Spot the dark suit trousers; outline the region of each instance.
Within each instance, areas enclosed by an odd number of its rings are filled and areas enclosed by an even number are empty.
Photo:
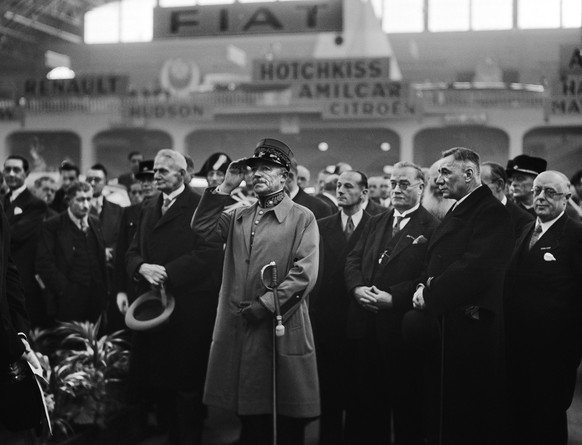
[[[240,416],[241,424],[241,428],[240,445],[272,445],[272,415],[267,414],[265,415],[260,415]],[[296,418],[278,415],[277,418],[277,445],[303,445],[305,441],[305,428],[307,424],[312,419]]]
[[[316,342],[318,370],[320,389],[321,408],[319,440],[319,445],[340,445],[344,443],[344,413],[346,406],[349,382],[347,368],[352,363],[346,353],[347,339],[338,337],[333,344],[329,342]]]
[[[376,339],[374,334],[370,333],[367,338],[354,341],[354,357],[355,369],[353,389],[349,398],[346,419],[346,442],[350,444],[383,445],[390,444],[393,432],[396,445],[419,445],[424,443],[425,430],[422,400],[423,382],[421,355],[406,350],[400,345],[389,345]]]
[[[57,316],[57,320],[62,321],[88,321],[95,322],[102,313],[105,308],[106,300],[106,292],[103,285],[96,284],[87,286],[77,283],[70,282],[67,286],[65,293],[59,300]]]
[[[508,357],[511,401],[510,405],[511,411],[510,419],[512,428],[513,444],[518,445],[524,444],[533,445],[551,444],[556,445],[566,445],[568,440],[567,423],[567,411],[572,401],[576,383],[577,369],[580,362],[580,352],[572,347],[573,339],[580,335],[576,329],[572,329],[572,335],[566,336],[559,341],[552,338],[552,333],[542,332],[533,333],[527,328],[528,337],[522,332],[508,332]]]

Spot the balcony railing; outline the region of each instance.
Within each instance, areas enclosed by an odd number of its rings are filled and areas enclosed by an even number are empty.
[[[318,101],[313,101],[312,106],[306,108],[304,100],[298,100],[292,97],[291,90],[249,92],[240,90],[204,92],[194,93],[186,99],[170,98],[164,95],[153,97],[81,97],[30,99],[21,101],[21,106],[26,114],[83,113],[89,114],[112,113],[123,115],[126,110],[132,107],[175,106],[203,106],[210,109],[215,113],[254,112],[269,112],[317,111]],[[543,86],[516,84],[487,85],[457,83],[453,84],[412,84],[409,105],[422,113],[447,113],[455,109],[542,108],[550,98],[549,93]]]

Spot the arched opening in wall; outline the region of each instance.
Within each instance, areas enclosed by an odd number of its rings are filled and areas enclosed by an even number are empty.
[[[252,129],[246,130],[201,130],[190,133],[185,140],[186,151],[193,158],[197,172],[211,154],[217,152],[227,153],[233,160],[252,155],[257,142],[265,137],[276,138],[288,144],[296,156],[298,164],[306,166],[311,172],[312,182],[320,170],[341,161],[349,164],[355,169],[363,171],[368,175],[381,175],[385,165],[392,165],[400,160],[400,137],[396,132],[383,128],[355,129],[303,129],[297,134],[283,134],[277,130]]]
[[[167,148],[173,148],[173,139],[166,131],[137,128],[124,128],[107,130],[99,133],[93,138],[93,145],[97,162],[101,163],[108,169],[109,179],[114,178],[130,170],[128,158],[129,153],[136,151],[142,153],[145,159],[154,159],[155,155],[160,149]]]
[[[441,152],[453,147],[465,147],[476,151],[479,155],[482,162],[489,161],[496,162],[505,166],[507,162],[509,153],[509,138],[506,132],[500,129],[481,126],[452,126],[440,128],[430,128],[419,131],[414,138],[414,159],[416,163],[424,167],[428,167],[441,157]]]
[[[523,152],[532,156],[540,157],[546,159],[548,163],[548,169],[561,171],[569,177],[582,168],[582,126],[569,126],[567,127],[554,127],[550,128],[546,127],[532,129],[525,134],[523,140]]]
[[[20,155],[27,159],[29,162],[31,172],[51,172],[58,171],[58,168],[62,161],[67,160],[77,165],[80,165],[81,149],[81,140],[79,136],[73,132],[61,131],[19,131],[8,135],[6,143],[7,153],[13,155]]]

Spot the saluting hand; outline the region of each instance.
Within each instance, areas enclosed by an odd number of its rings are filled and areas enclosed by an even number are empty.
[[[226,173],[225,178],[223,182],[216,190],[222,193],[229,194],[241,184],[247,174],[251,172],[251,168],[246,164],[246,160],[247,159],[244,158],[234,161],[230,164]]]

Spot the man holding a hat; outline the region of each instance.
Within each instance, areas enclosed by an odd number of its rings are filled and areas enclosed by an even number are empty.
[[[139,319],[140,325],[153,329],[134,332],[130,368],[130,377],[137,393],[157,403],[159,412],[167,416],[170,443],[184,445],[200,444],[205,413],[202,401],[202,393],[216,307],[222,260],[222,245],[208,243],[190,230],[189,225],[200,198],[184,184],[187,166],[184,156],[176,151],[165,149],[157,153],[153,168],[156,187],[161,193],[157,199],[150,199],[142,208],[136,233],[126,256],[128,275],[136,281],[140,294],[163,287],[169,301],[174,300],[174,311],[166,310]],[[138,299],[129,309],[126,321],[136,323],[136,318],[131,319],[131,314],[143,314],[151,302],[145,301],[144,308],[137,307]]]
[[[547,161],[541,158],[531,156],[522,154],[516,157],[508,162],[507,175],[511,182],[510,191],[517,205],[535,217],[534,202],[532,189],[535,177],[540,173],[546,170],[547,166]]]
[[[273,376],[273,321],[278,295],[283,322],[287,329],[285,335],[277,338],[276,357],[277,422],[279,444],[301,445],[304,441],[304,429],[307,420],[320,414],[319,389],[312,330],[308,312],[307,297],[315,283],[319,261],[317,224],[312,211],[295,203],[285,194],[284,187],[288,177],[293,153],[285,143],[274,139],[263,139],[258,144],[252,157],[233,162],[229,167],[223,183],[215,189],[206,189],[192,222],[192,229],[202,237],[226,243],[223,278],[204,394],[205,403],[234,411],[240,416],[242,424],[241,444],[258,445],[271,443],[271,427]],[[230,193],[239,186],[245,175],[252,171],[252,184],[259,201],[249,207],[240,207],[230,214],[222,211]],[[267,290],[261,278],[261,268],[273,261],[276,265],[278,280],[277,293]]]

